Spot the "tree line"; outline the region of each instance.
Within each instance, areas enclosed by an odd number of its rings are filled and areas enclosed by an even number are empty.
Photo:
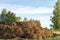
[[[0,15],[0,24],[10,24],[14,22],[21,22],[19,21],[23,18],[20,17],[17,17],[16,14],[10,11],[8,11],[5,9],[3,9]],[[40,22],[41,21],[32,19],[28,20],[28,18],[24,17],[23,21],[31,21],[39,24],[40,26]]]

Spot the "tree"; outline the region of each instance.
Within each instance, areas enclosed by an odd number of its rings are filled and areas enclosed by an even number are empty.
[[[10,24],[14,22],[17,22],[21,20],[21,17],[16,17],[16,15],[10,11],[6,12],[6,11],[7,10],[3,9],[1,14],[0,15],[1,15],[0,19],[1,17],[0,22],[0,23],[5,24]]]
[[[58,0],[55,6],[55,9],[53,11],[53,17],[51,17],[51,22],[52,20],[53,25],[50,25],[54,28],[52,29],[58,30],[56,29],[60,29],[60,1]]]
[[[40,21],[40,20],[29,19],[31,20],[28,20],[36,23],[40,26],[41,26]]]
[[[19,22],[21,19],[21,17],[15,17],[17,16],[13,13],[10,12],[12,11],[8,11],[8,14],[7,12],[5,20],[6,22],[4,23],[10,24],[14,22]]]
[[[15,22],[15,19],[16,17],[14,13],[11,13],[11,11],[8,11],[7,15],[6,13],[5,22],[4,20],[5,24],[9,23],[7,24],[12,24],[10,23]]]
[[[27,21],[27,19],[28,18],[24,17],[24,21]]]
[[[7,12],[6,9],[3,9],[0,15],[0,23],[4,23],[5,17]]]
[[[21,17],[16,17],[16,22],[19,22],[21,19]]]
[[[7,13],[6,9],[3,9],[2,11],[2,15],[5,15]]]

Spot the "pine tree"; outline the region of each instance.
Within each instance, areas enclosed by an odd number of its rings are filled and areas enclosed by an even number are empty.
[[[0,24],[10,24],[14,22],[19,22],[21,19],[21,17],[16,17],[16,15],[10,11],[7,12],[6,9],[3,9],[0,15]]]
[[[53,11],[53,17],[51,17],[51,22],[52,20],[53,25],[50,25],[54,28],[52,29],[58,30],[56,29],[60,29],[60,1],[58,0],[55,6],[55,9]]]
[[[5,17],[7,13],[6,9],[3,9],[0,15],[0,23],[4,23],[5,19]]]

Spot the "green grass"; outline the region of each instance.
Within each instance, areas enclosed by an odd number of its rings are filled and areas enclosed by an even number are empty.
[[[38,39],[41,40],[60,40],[60,38],[47,38],[45,39]],[[20,39],[23,40],[39,40],[37,39]],[[1,40],[11,40],[13,39],[0,39]],[[19,39],[15,39],[13,40],[18,40]]]
[[[45,38],[47,39],[42,39],[45,40],[60,40],[60,38]]]
[[[60,31],[55,31],[52,33],[60,34]]]

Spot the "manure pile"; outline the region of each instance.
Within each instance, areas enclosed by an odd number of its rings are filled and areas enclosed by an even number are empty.
[[[0,39],[12,39],[17,37],[18,38],[46,38],[53,37],[53,34],[51,30],[50,32],[50,30],[46,28],[42,28],[41,26],[34,22],[28,21],[23,21],[14,23],[8,25],[0,24]]]

